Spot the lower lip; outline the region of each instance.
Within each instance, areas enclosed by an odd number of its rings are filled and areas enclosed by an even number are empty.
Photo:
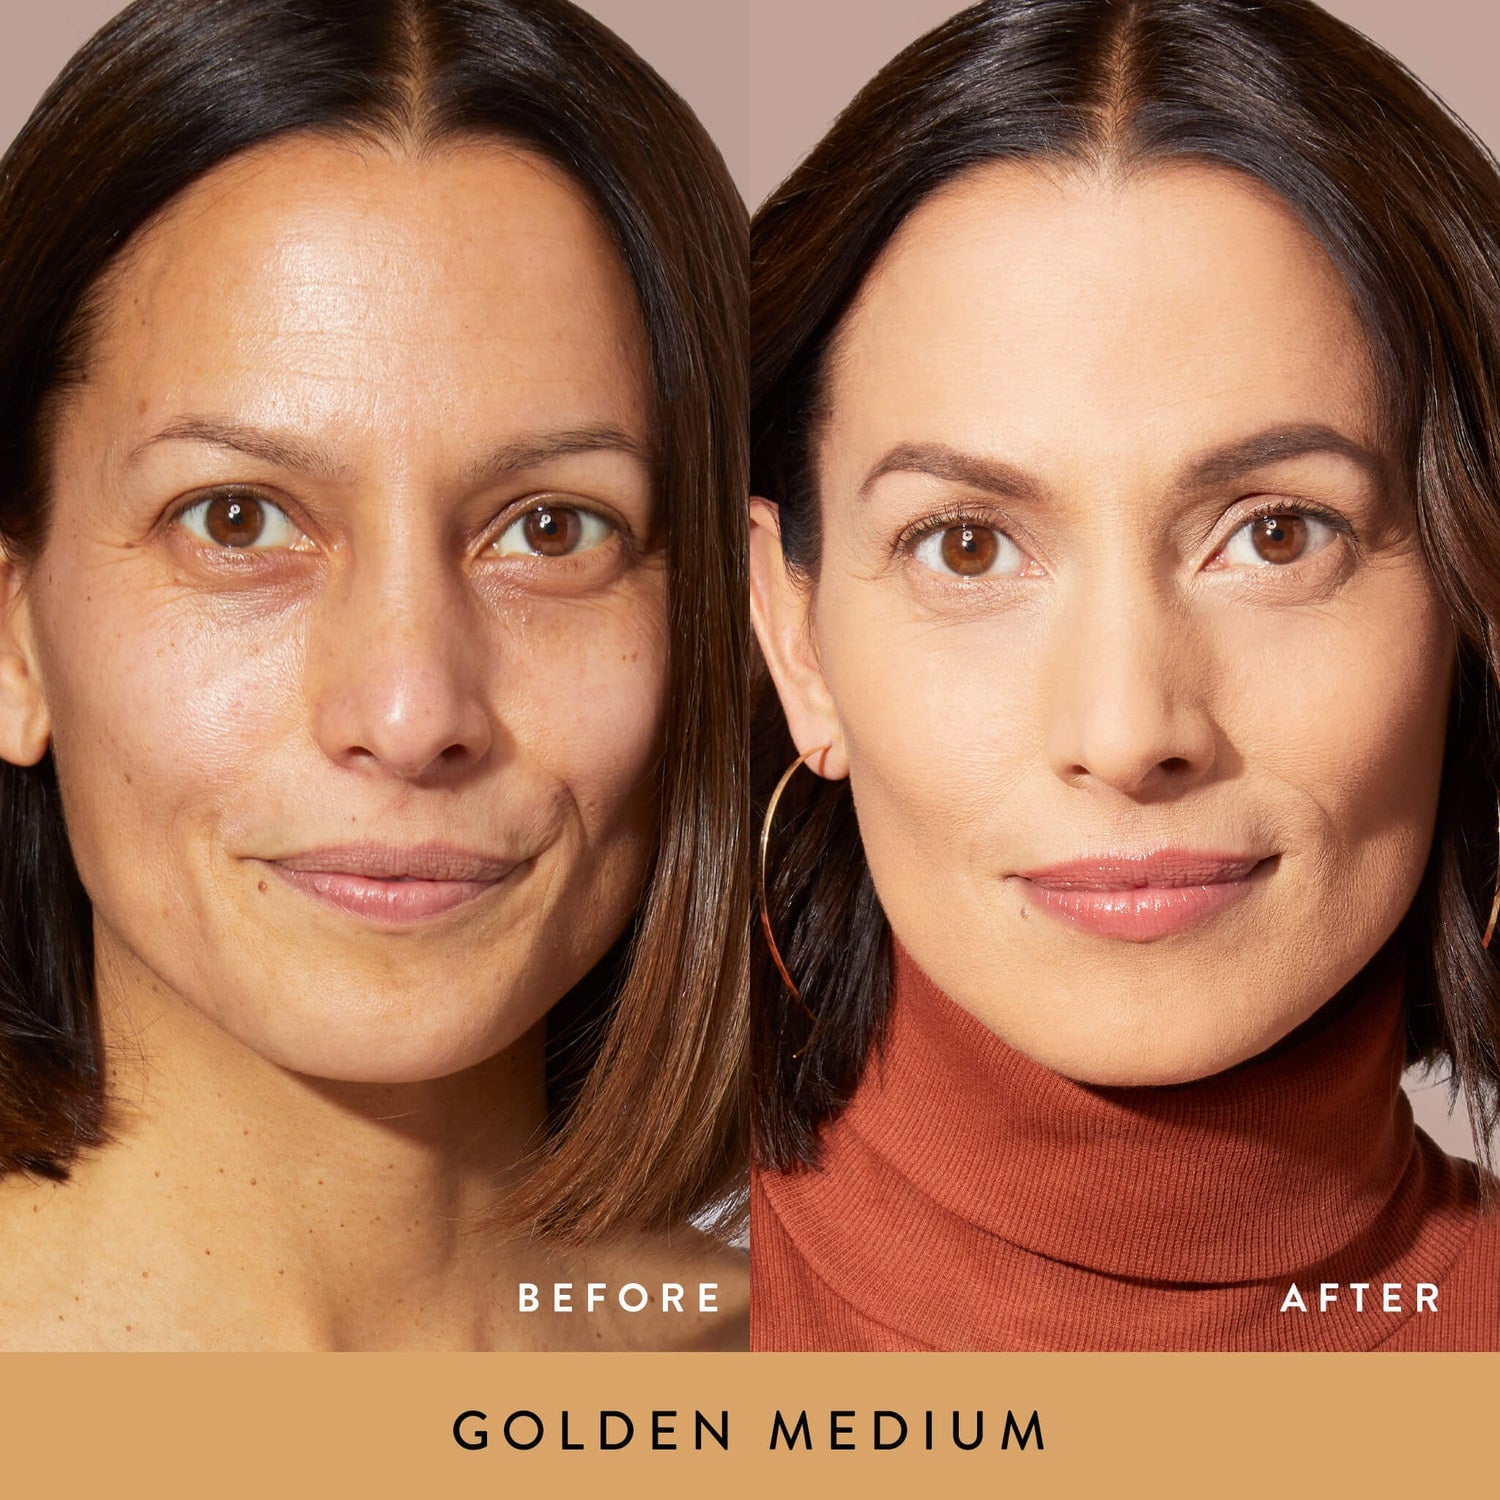
[[[381,879],[344,873],[291,870],[272,864],[278,875],[295,889],[343,913],[370,922],[394,926],[407,925],[438,917],[463,907],[495,889],[500,881],[454,881]]]
[[[1102,890],[1043,886],[1023,878],[1022,882],[1031,901],[1049,914],[1101,936],[1142,943],[1181,931],[1235,904],[1250,892],[1253,882],[1249,876],[1229,881],[1181,887],[1151,886]]]

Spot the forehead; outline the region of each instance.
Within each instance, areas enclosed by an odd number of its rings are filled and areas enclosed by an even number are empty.
[[[195,182],[138,238],[105,284],[86,373],[88,388],[150,410],[183,407],[284,420],[295,405],[297,419],[319,423],[404,413],[458,420],[501,401],[516,424],[642,418],[645,345],[634,293],[620,257],[587,197],[565,174],[534,153],[501,142],[467,141],[424,155],[324,138],[293,136],[234,158]]]
[[[829,406],[840,447],[900,439],[940,440],[1049,465],[1061,455],[1153,461],[1276,422],[1322,422],[1367,433],[1374,423],[1375,374],[1353,301],[1335,266],[1288,206],[1262,185],[1233,170],[1180,163],[1120,177],[1046,171],[1030,164],[1008,163],[976,168],[926,200],[908,217],[867,278],[830,351]]]

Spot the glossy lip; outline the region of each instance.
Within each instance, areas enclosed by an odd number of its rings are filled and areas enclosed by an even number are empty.
[[[1097,935],[1144,943],[1182,930],[1242,900],[1273,867],[1276,857],[1165,848],[1146,852],[1120,852],[1038,868],[1017,874],[1029,903],[1051,915]]]
[[[345,914],[377,925],[407,926],[443,916],[493,891],[524,863],[440,843],[407,846],[367,843],[316,849],[263,861],[294,889]]]

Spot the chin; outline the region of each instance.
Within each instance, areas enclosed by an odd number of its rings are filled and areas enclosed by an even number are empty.
[[[1032,1037],[1015,1033],[1014,1045],[1034,1061],[1076,1082],[1097,1087],[1156,1087],[1189,1084],[1224,1072],[1264,1052],[1296,1025],[1299,1017],[1278,1020],[1247,1017],[1221,995],[1222,1014],[1233,1015],[1251,1023],[1247,1026],[1204,1028],[1202,1004],[1196,997],[1184,997],[1174,1023],[1173,1008],[1158,1001],[1140,1009],[1087,1016],[1087,1030],[1055,1024]]]
[[[1099,1088],[1163,1087],[1190,1084],[1221,1073],[1244,1059],[1238,1057],[1228,1061],[1198,1057],[1165,1060],[1155,1057],[1113,1057],[1105,1061],[1094,1059],[1081,1060],[1073,1066],[1048,1065],[1055,1071],[1080,1083]]]
[[[524,1036],[550,1008],[518,996],[510,1003],[492,993],[462,997],[449,992],[439,997],[405,999],[398,1009],[351,997],[346,1003],[324,993],[315,1009],[292,1006],[274,1013],[281,1019],[274,1029],[219,1023],[239,1042],[269,1062],[297,1074],[334,1082],[380,1085],[427,1083],[456,1075],[493,1058]]]
[[[310,1052],[286,1060],[273,1059],[289,1071],[325,1082],[355,1085],[390,1086],[427,1084],[456,1076],[489,1060],[496,1052],[472,1052],[446,1051],[435,1048],[419,1050],[394,1048],[374,1051],[367,1048],[336,1053]]]

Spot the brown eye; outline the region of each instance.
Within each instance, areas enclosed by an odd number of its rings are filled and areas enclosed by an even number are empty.
[[[240,548],[254,545],[260,538],[265,528],[264,507],[253,497],[219,497],[208,503],[204,518],[205,529],[213,540],[224,546]]]
[[[529,556],[547,558],[562,558],[600,546],[617,532],[617,527],[601,516],[580,507],[543,504],[514,519],[493,545],[502,556]]]
[[[1289,563],[1301,556],[1307,545],[1308,528],[1304,518],[1297,514],[1274,514],[1259,517],[1250,525],[1250,541],[1257,555],[1267,563]]]
[[[915,560],[931,571],[943,576],[972,579],[987,576],[1020,574],[1026,566],[1026,556],[1004,531],[970,522],[957,522],[935,528],[921,536],[912,550]]]
[[[528,548],[539,555],[553,557],[566,555],[575,549],[581,536],[582,526],[577,511],[564,507],[551,507],[530,512],[524,519],[523,534]]]
[[[942,534],[941,553],[943,561],[952,572],[965,576],[983,575],[992,567],[999,551],[996,535],[992,530],[964,525],[947,528]]]
[[[238,551],[284,549],[296,549],[303,540],[297,528],[280,508],[268,500],[246,492],[230,491],[201,501],[181,514],[179,524],[197,540],[212,547]]]
[[[1330,546],[1348,527],[1333,519],[1325,519],[1310,513],[1290,510],[1263,514],[1243,523],[1229,539],[1218,558],[1224,564],[1257,568],[1280,567],[1300,563]]]

